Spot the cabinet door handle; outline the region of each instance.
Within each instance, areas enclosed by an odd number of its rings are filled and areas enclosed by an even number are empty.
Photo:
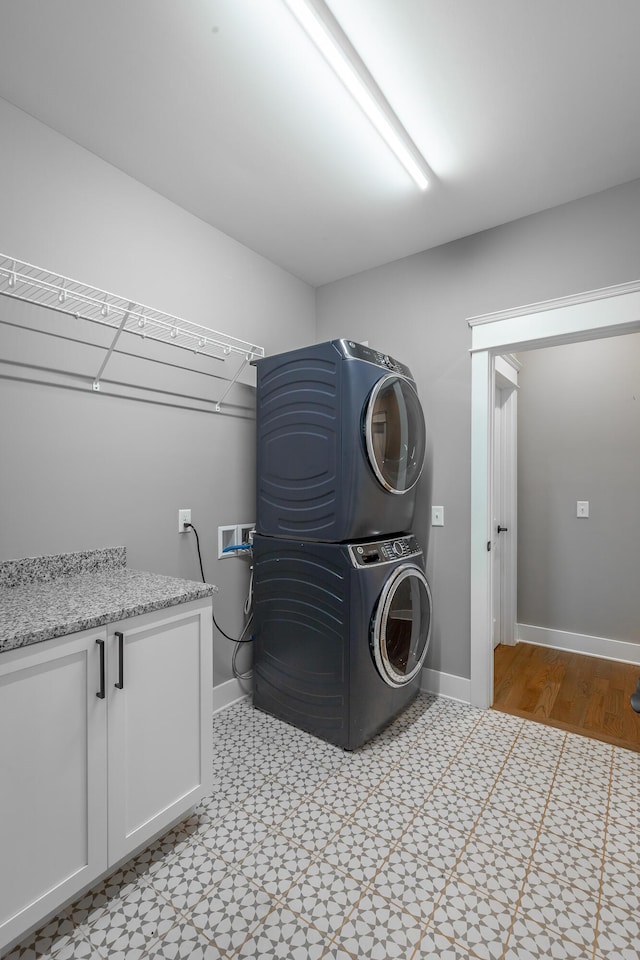
[[[115,635],[118,639],[119,653],[119,677],[118,682],[115,683],[115,687],[119,689],[124,689],[124,636],[122,632],[115,631]]]
[[[96,642],[100,648],[100,688],[96,695],[98,699],[105,699],[105,641],[97,637]]]

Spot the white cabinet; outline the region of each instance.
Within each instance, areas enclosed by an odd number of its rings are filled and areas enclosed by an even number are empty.
[[[95,696],[99,689],[100,647],[96,640],[106,641],[106,630],[99,629],[4,653],[0,658],[0,900],[0,948],[98,877],[107,867],[106,787],[106,705]]]
[[[0,951],[185,813],[211,788],[212,635],[210,600],[194,601],[129,619],[109,626],[3,653],[0,662]]]
[[[212,688],[210,603],[203,608],[190,606],[189,612],[181,606],[124,621],[109,627],[109,724],[108,747],[109,794],[108,833],[109,862],[114,863],[145,842],[195,804],[203,794],[202,786],[210,784],[212,738],[211,734]],[[122,669],[122,688],[116,687]]]

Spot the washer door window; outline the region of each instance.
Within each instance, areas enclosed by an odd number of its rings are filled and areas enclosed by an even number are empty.
[[[421,569],[412,564],[404,564],[394,570],[385,584],[372,623],[371,641],[374,659],[379,672],[385,682],[394,687],[400,687],[411,681],[421,669],[429,646],[431,627],[431,595],[428,583]]]
[[[425,456],[426,434],[423,412],[416,391],[408,380],[394,375],[389,375],[378,381],[370,396],[365,416],[365,431],[366,445],[370,464],[379,482],[391,493],[402,494],[410,490],[417,482],[422,471]]]

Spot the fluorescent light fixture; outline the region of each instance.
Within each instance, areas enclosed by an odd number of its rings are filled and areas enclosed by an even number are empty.
[[[388,102],[364,63],[335,18],[323,0],[283,0],[286,4],[382,138],[405,169],[422,190],[426,189],[433,174],[428,165]]]

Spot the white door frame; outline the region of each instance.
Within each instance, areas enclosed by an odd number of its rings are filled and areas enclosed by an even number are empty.
[[[470,698],[473,705],[487,709],[493,702],[492,608],[492,564],[487,545],[491,538],[492,502],[492,430],[495,387],[495,357],[501,354],[626,334],[640,331],[640,280],[628,283],[468,319],[472,334],[471,501],[471,551]]]
[[[515,628],[517,612],[517,408],[518,376],[521,364],[514,355],[495,356],[495,384],[493,414],[493,455],[492,476],[493,488],[492,499],[493,521],[491,535],[493,564],[492,573],[494,580],[492,597],[499,598],[499,609],[492,611],[493,646],[498,642],[510,645],[515,644]],[[497,524],[506,526],[505,536],[498,535]]]

